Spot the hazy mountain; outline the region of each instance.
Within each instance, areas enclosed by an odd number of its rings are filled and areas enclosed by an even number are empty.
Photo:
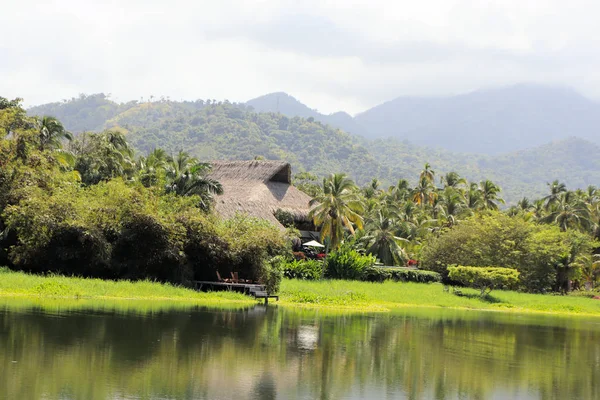
[[[255,98],[246,102],[247,105],[252,107],[257,112],[269,112],[280,113],[289,117],[296,117],[311,118],[353,134],[366,135],[366,130],[358,124],[352,116],[345,112],[340,111],[329,115],[322,114],[315,110],[310,108],[285,92],[277,92]]]
[[[497,154],[538,146],[551,141],[575,136],[600,143],[600,105],[582,96],[573,90],[532,85],[517,85],[499,89],[478,91],[456,96],[440,98],[423,98],[401,97],[375,107],[356,116],[356,121],[368,128],[366,137],[392,137],[409,140],[417,144],[439,147],[454,151]]]
[[[529,148],[553,141],[576,136],[600,144],[600,103],[592,101],[570,89],[524,84],[497,89],[481,90],[456,96],[442,97],[400,97],[367,110],[353,118],[344,112],[324,116],[285,93],[274,93],[251,100],[247,103],[260,112],[279,112],[287,116],[310,117],[343,130],[369,138],[391,137],[430,147],[438,147],[459,152],[490,154],[500,154]]]

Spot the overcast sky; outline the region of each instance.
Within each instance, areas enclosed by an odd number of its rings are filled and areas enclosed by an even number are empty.
[[[122,101],[165,95],[175,99],[223,99],[242,101],[274,91],[284,91],[325,114],[339,110],[355,113],[402,95],[444,95],[521,82],[534,82],[572,87],[593,98],[600,98],[600,2],[596,0],[410,0],[289,0],[240,1],[236,0],[55,0],[0,0],[0,97],[24,97],[27,106],[69,98],[82,93],[111,93],[113,98]]]

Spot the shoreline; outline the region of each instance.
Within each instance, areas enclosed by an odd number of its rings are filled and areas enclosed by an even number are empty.
[[[500,290],[492,292],[490,298],[484,300],[477,297],[473,289],[460,289],[465,295],[459,296],[443,291],[443,286],[439,284],[393,282],[375,283],[337,280],[305,281],[284,279],[279,292],[280,301],[269,303],[288,309],[317,310],[345,313],[391,313],[412,308],[471,311],[488,311],[506,314],[530,314],[565,316],[600,317],[600,301],[577,296],[544,295],[521,293]],[[70,303],[74,306],[105,302],[122,303],[132,307],[138,304],[155,307],[178,307],[242,308],[262,303],[262,301],[234,292],[200,292],[178,286],[148,281],[111,281],[94,278],[65,277],[56,275],[45,276],[10,271],[0,273],[0,300],[30,301],[34,303]]]

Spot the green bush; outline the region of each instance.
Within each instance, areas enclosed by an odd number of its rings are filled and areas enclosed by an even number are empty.
[[[361,280],[364,278],[367,268],[373,266],[376,261],[376,257],[369,255],[363,255],[351,248],[348,244],[344,244],[337,250],[329,254],[325,260],[325,276],[328,278],[338,279]]]
[[[322,279],[324,274],[324,262],[317,260],[308,259],[304,260],[297,260],[287,261],[284,265],[283,273],[285,277],[293,279],[314,280]]]
[[[441,275],[435,272],[403,268],[399,267],[394,268],[384,267],[386,268],[373,266],[366,269],[364,280],[372,282],[382,282],[386,280],[390,280],[406,282],[413,282],[424,283],[441,282]]]
[[[280,287],[281,282],[283,278],[283,270],[285,262],[285,258],[282,256],[276,256],[264,264],[263,268],[260,271],[260,280],[265,286],[268,294],[273,294],[278,292]]]
[[[574,230],[563,232],[556,226],[541,225],[518,218],[513,218],[498,212],[475,215],[462,221],[451,229],[444,231],[438,236],[430,236],[424,245],[420,257],[420,268],[441,273],[443,280],[448,281],[448,265],[465,265],[484,267],[491,265],[519,270],[520,274],[520,289],[531,292],[563,291],[569,280],[573,280],[576,258],[582,254],[590,254],[593,244],[590,236]]]
[[[449,278],[466,286],[480,290],[480,296],[483,297],[491,292],[491,290],[497,288],[510,289],[515,287],[519,280],[519,271],[510,268],[490,267],[448,266]]]

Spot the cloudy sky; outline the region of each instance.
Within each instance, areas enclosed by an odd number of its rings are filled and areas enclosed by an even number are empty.
[[[117,0],[0,0],[0,97],[24,97],[27,106],[69,98],[83,93],[107,92],[120,101],[165,95],[173,99],[223,99],[242,101],[274,91],[284,91],[324,113],[340,110],[356,113],[387,100],[404,95],[446,95],[520,82],[532,82],[573,87],[591,98],[600,98],[600,3],[596,0],[372,0],[255,0]]]

